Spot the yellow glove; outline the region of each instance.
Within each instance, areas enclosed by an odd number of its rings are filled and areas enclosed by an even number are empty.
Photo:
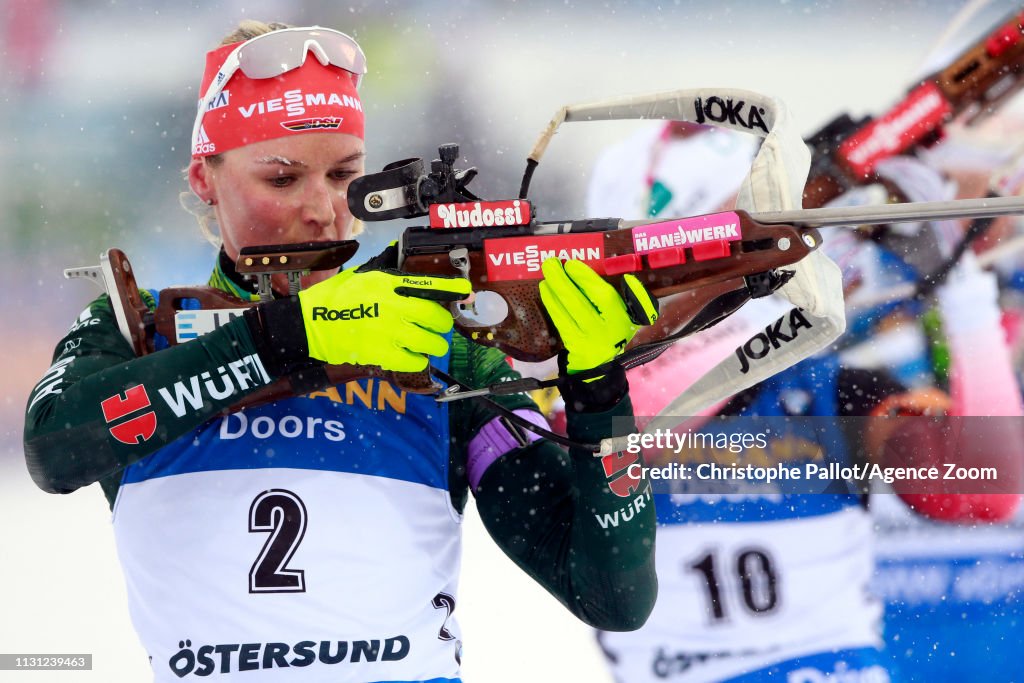
[[[657,303],[634,276],[628,274],[623,277],[623,296],[584,262],[571,260],[563,264],[556,258],[550,258],[541,265],[544,279],[539,285],[541,300],[560,336],[567,352],[566,369],[570,375],[594,368],[610,361],[622,353],[641,325],[652,324],[658,317]]]
[[[428,366],[427,356],[444,356],[448,351],[448,343],[444,336],[453,328],[453,318],[450,312],[438,302],[454,302],[465,298],[472,292],[469,281],[460,277],[410,275],[391,270],[373,270],[364,266],[346,270],[331,278],[298,293],[310,357],[332,364],[346,363],[378,366],[386,370],[417,373]]]

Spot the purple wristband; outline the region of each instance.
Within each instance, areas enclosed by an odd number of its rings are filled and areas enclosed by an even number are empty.
[[[467,462],[467,475],[471,487],[475,492],[484,473],[490,465],[500,457],[511,450],[521,446],[520,441],[512,434],[499,417],[487,422],[469,444]],[[549,426],[545,418],[535,410],[527,409],[518,409],[513,413],[533,424],[547,429]],[[532,432],[523,430],[528,443],[539,440],[540,436]]]

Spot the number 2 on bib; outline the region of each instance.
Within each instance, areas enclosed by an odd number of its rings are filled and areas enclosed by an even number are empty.
[[[305,505],[295,493],[281,489],[272,489],[263,492],[254,499],[250,507],[248,531],[252,533],[262,532],[270,534],[249,572],[249,593],[306,592],[304,570],[288,568],[288,564],[302,540],[306,529],[307,517]]]

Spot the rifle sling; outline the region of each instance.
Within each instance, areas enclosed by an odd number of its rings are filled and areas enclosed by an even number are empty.
[[[659,341],[637,346],[611,362],[573,375],[577,379],[588,379],[605,375],[613,365],[619,365],[628,370],[652,361],[663,353],[675,341],[713,326],[733,313],[752,298],[749,289],[743,288],[720,295],[711,301],[689,322],[678,331]],[[480,390],[461,383],[451,376],[431,366],[431,374],[457,389],[468,394],[467,398],[472,398],[515,425],[565,447],[579,448],[596,453],[600,450],[599,444],[580,443],[533,424],[488,397],[488,395],[501,395],[526,392],[556,386],[560,388],[566,378],[560,377],[544,380],[528,377],[509,382],[501,382],[484,388],[486,394],[476,393]],[[781,286],[788,278],[783,276],[775,287]]]
[[[555,433],[532,423],[488,397],[483,395],[475,395],[470,397],[517,427],[530,431],[543,438],[568,448],[579,448],[596,454],[600,449],[600,444],[581,443]],[[525,378],[515,382],[503,382],[488,388],[493,394],[504,393],[517,393],[554,385],[558,380],[541,381],[531,378]],[[430,373],[445,382],[451,387],[456,386],[466,391],[470,391],[474,389],[459,382],[453,377],[431,365]],[[517,391],[494,391],[504,385],[513,385],[517,386]]]

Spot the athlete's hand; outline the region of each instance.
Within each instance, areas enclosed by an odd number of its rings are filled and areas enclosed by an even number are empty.
[[[310,357],[332,364],[374,365],[390,371],[413,372],[424,370],[428,363],[427,356],[444,356],[449,349],[444,335],[453,328],[453,318],[450,312],[438,302],[450,302],[465,299],[471,292],[470,281],[459,277],[411,275],[392,270],[375,270],[371,264],[346,270],[331,278],[299,292],[298,296]]]
[[[622,295],[584,262],[571,260],[562,265],[558,258],[549,258],[541,265],[544,279],[539,285],[541,300],[560,336],[567,352],[566,369],[569,374],[575,374],[607,363],[622,353],[641,325],[653,324],[658,318],[657,302],[651,298],[641,283],[632,275],[625,275]]]

